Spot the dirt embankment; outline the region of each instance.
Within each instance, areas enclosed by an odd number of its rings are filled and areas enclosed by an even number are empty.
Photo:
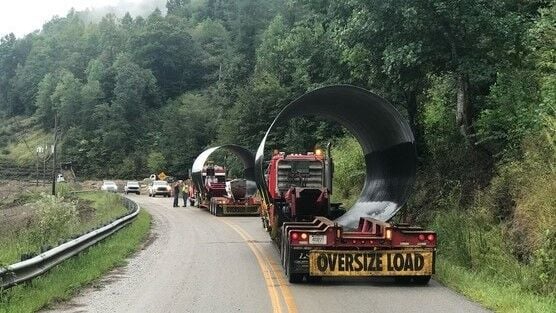
[[[32,194],[41,191],[46,191],[46,187],[40,186],[26,182],[10,181],[0,181],[0,236],[4,233],[24,228],[30,224],[35,215],[35,209],[26,203],[31,200]]]
[[[49,184],[44,185],[40,183],[38,184],[29,182],[9,180],[0,180],[0,237],[15,232],[24,231],[29,228],[36,216],[36,208],[31,204],[36,201],[38,193],[44,192],[48,194],[51,190]],[[80,221],[86,221],[94,216],[94,209],[88,201],[80,200],[77,204]],[[80,189],[87,190],[98,190],[103,182],[89,181],[84,183]]]

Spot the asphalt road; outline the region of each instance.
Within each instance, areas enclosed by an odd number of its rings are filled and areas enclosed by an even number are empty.
[[[324,279],[319,285],[307,284],[292,285],[287,282],[280,266],[278,251],[270,240],[257,217],[215,217],[203,210],[192,207],[172,208],[171,198],[151,198],[143,196],[130,196],[153,215],[154,224],[152,237],[142,250],[133,257],[125,267],[115,270],[99,282],[84,290],[71,301],[59,305],[47,312],[254,312],[292,313],[297,312],[351,312],[487,312],[483,308],[433,281],[427,286],[413,286],[399,285],[387,280]]]

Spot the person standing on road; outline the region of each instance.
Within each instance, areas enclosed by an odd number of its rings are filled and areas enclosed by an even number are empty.
[[[187,207],[187,203],[189,195],[189,186],[185,180],[182,184],[181,188],[183,201],[183,207]]]
[[[178,202],[180,190],[181,180],[179,181],[174,182],[173,187],[173,195],[174,199],[173,203],[173,207],[179,207]]]

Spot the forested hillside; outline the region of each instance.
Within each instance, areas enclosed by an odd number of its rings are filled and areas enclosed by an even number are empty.
[[[548,0],[521,1],[489,0],[436,1],[302,0],[168,0],[166,15],[157,10],[145,17],[107,15],[98,23],[87,22],[86,13],[72,11],[45,24],[41,31],[19,38],[9,35],[0,40],[0,111],[4,120],[31,116],[44,131],[51,132],[56,118],[62,133],[61,158],[75,163],[81,177],[131,177],[161,170],[179,174],[187,173],[196,155],[206,147],[220,143],[235,143],[255,149],[275,114],[286,104],[312,88],[337,83],[353,84],[373,91],[388,99],[407,117],[418,141],[419,171],[415,194],[401,218],[431,225],[439,231],[442,252],[451,266],[469,269],[519,285],[518,290],[547,296],[556,291],[556,202],[556,52],[556,3]],[[339,198],[352,201],[360,189],[362,171],[356,143],[344,130],[322,121],[308,118],[285,124],[270,145],[290,151],[308,151],[333,139],[337,150]]]

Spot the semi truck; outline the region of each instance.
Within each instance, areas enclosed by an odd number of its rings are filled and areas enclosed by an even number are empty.
[[[397,281],[424,284],[428,283],[434,271],[437,238],[434,232],[417,226],[393,222],[393,218],[408,198],[415,177],[416,159],[413,135],[407,123],[392,105],[373,93],[357,87],[342,85],[325,87],[310,92],[295,100],[283,109],[275,119],[258,147],[255,163],[255,173],[258,188],[263,200],[261,214],[262,224],[279,246],[281,262],[290,283],[316,282],[325,277],[375,276],[392,277]],[[361,145],[365,159],[366,171],[364,186],[356,203],[347,211],[331,201],[334,166],[330,144],[324,152],[320,149],[313,152],[295,153],[273,152],[268,162],[265,150],[266,140],[275,125],[295,117],[307,115],[323,116],[342,125],[352,133]]]
[[[218,216],[227,215],[259,215],[259,210],[261,202],[256,193],[257,189],[253,174],[254,156],[251,152],[240,146],[230,144],[207,149],[200,154],[193,163],[192,171],[195,193],[195,199],[199,207],[207,208],[210,213]],[[219,149],[223,149],[231,152],[237,156],[243,163],[243,178],[231,179],[227,179],[225,167],[211,165],[209,159],[211,155]]]
[[[226,171],[224,167],[212,164],[209,164],[204,166],[202,171],[201,182],[198,184],[194,184],[192,192],[193,198],[191,200],[195,202],[197,207],[207,209],[209,209],[212,197],[223,197],[226,193],[225,187],[226,177]]]
[[[252,215],[259,216],[260,200],[253,191],[256,187],[254,182],[244,179],[233,179],[225,183],[226,195],[220,196],[212,197],[210,201],[209,210],[212,214],[217,216],[228,215]]]
[[[330,203],[330,191],[325,184],[328,161],[328,155],[312,153],[300,154],[287,154],[279,152],[273,156],[268,167],[268,186],[272,201],[262,214],[263,224],[270,232],[274,231],[274,238],[280,246],[281,261],[290,282],[294,283],[301,282],[306,277],[307,281],[315,282],[326,276],[392,276],[398,281],[412,281],[419,284],[427,284],[434,271],[434,259],[436,243],[436,234],[420,227],[381,221],[370,217],[361,217],[357,229],[348,229],[331,220],[343,212],[338,203]]]

